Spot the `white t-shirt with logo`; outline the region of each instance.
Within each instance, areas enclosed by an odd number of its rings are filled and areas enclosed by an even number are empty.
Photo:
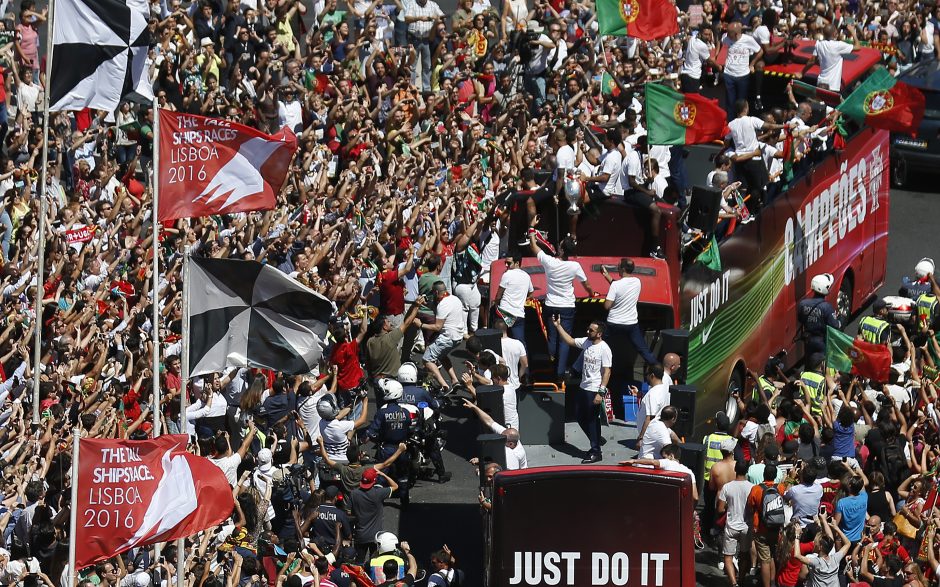
[[[500,301],[499,307],[501,311],[514,317],[519,318],[524,317],[525,300],[534,289],[530,276],[523,269],[515,268],[508,271],[501,276],[499,286],[503,288],[503,294]]]
[[[464,314],[462,301],[455,296],[449,295],[438,302],[436,313],[436,318],[444,320],[442,331],[442,336],[446,336],[450,340],[461,340],[466,332],[466,318]]]
[[[547,289],[545,300],[545,305],[557,308],[573,308],[575,304],[575,298],[573,280],[577,279],[582,282],[588,280],[579,262],[559,259],[540,251],[537,258],[545,269]]]
[[[750,75],[750,62],[751,56],[762,50],[760,46],[754,38],[748,35],[741,35],[736,42],[726,36],[722,39],[722,43],[727,46],[727,55],[724,68],[724,72],[727,76],[738,78]]]
[[[612,351],[605,341],[601,341],[596,344],[591,341],[586,337],[575,338],[576,346],[584,350],[582,378],[580,386],[584,390],[596,392],[600,386],[602,381],[602,368],[610,368],[612,365]]]
[[[842,81],[843,55],[850,54],[855,47],[851,44],[836,40],[816,41],[814,52],[819,64],[820,72],[817,79],[817,86],[824,84],[832,91],[840,91]]]
[[[610,286],[606,299],[612,302],[607,319],[608,323],[619,325],[630,325],[637,324],[638,320],[637,304],[641,291],[641,281],[635,277],[626,277],[613,282]]]

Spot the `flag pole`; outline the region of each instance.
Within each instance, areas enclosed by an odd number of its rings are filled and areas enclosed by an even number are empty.
[[[188,398],[188,383],[190,375],[190,354],[189,350],[190,338],[190,258],[190,251],[184,247],[184,254],[182,271],[183,293],[183,315],[181,333],[182,333],[181,364],[180,423],[184,434],[189,438],[187,418]],[[177,540],[177,587],[186,587],[184,570],[186,562],[185,547],[185,537]]]
[[[32,399],[32,424],[36,426],[40,425],[40,379],[42,360],[42,340],[43,310],[42,305],[44,297],[43,276],[45,269],[44,255],[46,243],[46,186],[48,178],[48,147],[50,82],[54,49],[53,38],[54,0],[51,0],[48,7],[47,29],[46,34],[47,56],[45,67],[45,88],[43,92],[43,131],[40,183],[38,187],[38,255],[35,308],[35,320]]]
[[[154,119],[152,171],[152,247],[153,251],[152,268],[152,341],[153,350],[152,365],[152,384],[154,408],[153,437],[161,436],[162,431],[161,418],[162,414],[161,399],[161,391],[159,382],[160,366],[160,346],[159,325],[160,321],[159,294],[159,246],[160,229],[158,217],[159,203],[159,162],[160,128],[158,99],[154,97],[152,105]]]
[[[76,567],[76,549],[77,541],[76,537],[77,525],[78,482],[79,458],[80,427],[76,426],[73,430],[73,436],[71,476],[70,527],[68,555],[69,575],[69,587],[75,587],[78,574]]]

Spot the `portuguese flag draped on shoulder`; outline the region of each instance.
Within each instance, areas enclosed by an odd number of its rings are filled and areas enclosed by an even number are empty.
[[[717,101],[693,93],[683,94],[660,84],[647,83],[645,87],[648,141],[649,145],[684,145],[704,143],[722,139],[729,132],[726,120],[726,114]]]
[[[619,36],[629,36],[644,40],[654,40],[677,34],[679,30],[677,8],[668,0],[596,0],[596,6],[600,35]]]
[[[903,82],[897,81],[886,69],[882,68],[872,73],[863,83],[850,94],[838,108],[847,116],[874,128],[915,135],[925,112],[925,97],[921,91]]]
[[[826,359],[828,367],[844,373],[856,374],[880,382],[888,382],[892,359],[892,355],[887,345],[875,344],[856,339],[832,327],[827,327]]]

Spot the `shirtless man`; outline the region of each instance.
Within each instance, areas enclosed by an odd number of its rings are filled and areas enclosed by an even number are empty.
[[[735,479],[735,464],[734,451],[737,443],[735,439],[731,438],[723,440],[720,448],[723,459],[713,465],[710,470],[709,480],[705,489],[705,501],[707,508],[710,512],[714,512],[717,505],[717,496],[725,484]],[[713,529],[712,533],[717,536],[717,529]]]

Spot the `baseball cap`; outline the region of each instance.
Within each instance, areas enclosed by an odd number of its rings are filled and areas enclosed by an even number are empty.
[[[364,471],[361,478],[360,487],[363,489],[369,489],[374,486],[377,480],[378,476],[378,471],[373,468],[369,468]]]
[[[330,485],[325,489],[325,493],[326,497],[331,498],[336,498],[339,494],[339,488],[334,485]]]
[[[728,453],[730,454],[734,452],[737,445],[737,442],[733,439],[729,438],[721,441],[720,446],[720,451],[724,453]]]
[[[887,308],[887,304],[883,298],[877,298],[873,304],[873,311],[877,312]]]
[[[258,451],[257,459],[259,464],[268,464],[272,462],[273,455],[270,449],[265,448]]]

